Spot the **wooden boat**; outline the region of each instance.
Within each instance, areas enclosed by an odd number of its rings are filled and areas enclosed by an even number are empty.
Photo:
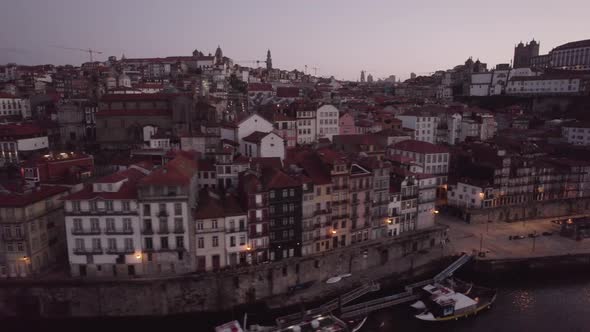
[[[436,285],[426,285],[423,289],[425,308],[418,314],[414,316],[420,320],[431,321],[443,321],[454,320],[476,314],[484,309],[489,308],[495,300],[497,295],[497,291],[492,289],[474,286],[470,290],[469,296],[463,293],[455,291],[442,285],[438,284]]]
[[[320,315],[308,318],[288,326],[282,327],[271,327],[267,326],[251,325],[248,329],[242,328],[238,321],[229,322],[220,326],[216,327],[215,332],[312,332],[319,331],[342,332],[358,332],[366,322],[367,318],[345,322],[332,315]]]
[[[464,293],[462,294],[468,295],[471,291],[473,287],[473,283],[469,283],[455,278],[450,278],[442,281],[440,284],[441,285],[451,289],[455,292]],[[421,300],[419,300],[410,305],[413,309],[422,310],[426,309],[426,304]]]

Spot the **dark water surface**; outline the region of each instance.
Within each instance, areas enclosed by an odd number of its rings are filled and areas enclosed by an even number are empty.
[[[494,305],[488,310],[481,312],[476,316],[457,321],[443,322],[424,322],[412,318],[413,310],[406,305],[401,305],[395,308],[374,313],[369,319],[363,331],[391,332],[396,331],[438,331],[476,331],[480,332],[503,331],[507,332],[516,331],[558,332],[563,331],[590,331],[590,276],[585,276],[550,278],[543,280],[519,280],[517,276],[512,282],[502,281],[499,288],[498,296]]]
[[[532,276],[513,275],[504,277],[502,281],[468,276],[462,276],[464,280],[475,280],[477,284],[499,288],[498,297],[491,309],[482,312],[476,316],[457,321],[443,322],[424,322],[413,318],[414,311],[406,304],[376,312],[370,315],[362,332],[381,332],[472,331],[483,332],[498,331],[507,332],[516,331],[557,332],[590,331],[590,273],[573,272],[559,275],[539,273]],[[164,332],[184,331],[213,331],[215,325],[233,319],[242,320],[242,312],[237,311],[229,314],[185,315],[164,317],[130,318],[115,319],[109,318],[42,320],[13,320],[0,322],[0,331],[12,331],[9,326],[18,326],[20,331],[79,331],[98,330],[107,332],[123,330],[130,331],[145,331],[156,330]],[[274,316],[260,308],[248,307],[249,319],[253,322],[261,321],[272,322]],[[394,291],[386,290],[381,295],[390,295]]]

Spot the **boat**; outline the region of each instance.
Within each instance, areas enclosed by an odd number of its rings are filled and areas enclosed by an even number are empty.
[[[471,286],[467,292],[463,293],[441,284],[428,284],[422,288],[423,298],[421,302],[423,307],[414,303],[412,307],[417,308],[420,312],[414,316],[418,319],[426,321],[442,321],[455,320],[464,317],[474,315],[483,310],[490,307],[496,299],[497,292],[496,290],[483,287]]]
[[[471,291],[473,287],[473,283],[469,283],[455,278],[449,278],[441,281],[440,285],[444,286],[453,290],[453,291],[468,295]],[[422,310],[426,309],[426,304],[422,300],[418,300],[409,306],[418,310]]]
[[[238,321],[232,321],[216,327],[215,332],[314,332],[318,331],[335,332],[358,332],[366,322],[367,318],[366,316],[361,319],[348,321],[346,322],[330,314],[325,315],[318,315],[304,319],[300,321],[284,327],[276,327],[252,325],[246,330],[246,326],[242,327]]]

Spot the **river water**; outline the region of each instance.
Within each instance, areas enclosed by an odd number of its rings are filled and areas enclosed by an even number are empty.
[[[476,316],[457,321],[443,322],[425,322],[412,318],[413,309],[405,305],[375,313],[370,316],[363,331],[370,332],[374,331],[387,332],[402,331],[406,332],[447,331],[508,332],[515,331],[522,332],[533,331],[537,332],[590,331],[590,277],[586,274],[581,276],[563,276],[556,278],[545,278],[534,280],[527,278],[520,281],[517,275],[511,282],[503,281],[494,286],[499,286],[497,300],[492,307]]]

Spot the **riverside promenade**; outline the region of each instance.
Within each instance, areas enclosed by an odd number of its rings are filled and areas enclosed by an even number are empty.
[[[550,222],[557,218],[532,220],[513,222],[497,222],[470,224],[462,220],[445,215],[437,215],[437,223],[448,227],[447,233],[449,241],[446,245],[448,252],[457,254],[464,252],[469,253],[481,251],[485,252],[485,257],[477,257],[478,260],[491,260],[520,259],[559,256],[590,254],[590,239],[578,241],[572,238],[559,235],[560,225]],[[509,236],[521,235],[526,238],[509,240]],[[545,232],[551,232],[551,236],[541,235]],[[537,234],[535,238],[529,237],[529,234]]]

